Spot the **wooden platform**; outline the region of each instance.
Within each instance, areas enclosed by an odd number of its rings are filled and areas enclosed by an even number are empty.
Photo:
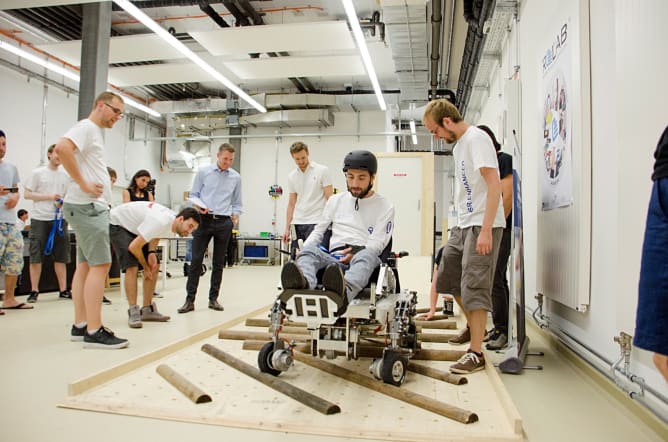
[[[372,439],[416,441],[520,441],[524,439],[521,418],[506,391],[495,368],[488,364],[486,370],[467,376],[469,384],[457,386],[409,372],[403,388],[475,412],[480,421],[470,424],[462,424],[351,383],[297,362],[293,368],[280,375],[281,379],[339,405],[342,413],[325,416],[271,389],[202,352],[201,346],[207,342],[256,367],[257,352],[241,350],[242,342],[217,339],[217,332],[222,329],[257,330],[243,325],[247,317],[266,317],[267,308],[190,337],[121,365],[69,385],[69,396],[62,401],[60,407],[208,424],[286,432]],[[165,363],[213,398],[211,403],[195,404],[156,373],[156,366]],[[351,362],[339,357],[336,363],[368,376],[369,358]],[[446,371],[451,362],[419,362]],[[449,348],[447,344],[428,344],[424,348]]]

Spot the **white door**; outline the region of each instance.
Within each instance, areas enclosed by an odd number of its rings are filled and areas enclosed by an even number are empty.
[[[393,237],[393,251],[408,251],[411,256],[422,256],[422,217],[424,206],[422,199],[422,173],[423,159],[418,157],[381,157],[377,159],[379,164],[376,183],[376,188],[379,193],[392,201],[395,209],[395,225]]]

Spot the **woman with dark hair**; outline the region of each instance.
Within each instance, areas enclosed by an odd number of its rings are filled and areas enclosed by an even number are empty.
[[[123,203],[134,201],[154,201],[154,197],[152,193],[147,190],[151,177],[150,173],[146,170],[142,169],[135,173],[128,188],[123,191]]]

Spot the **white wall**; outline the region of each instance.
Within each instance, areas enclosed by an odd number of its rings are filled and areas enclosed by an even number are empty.
[[[619,356],[619,346],[612,340],[619,332],[634,333],[637,290],[644,225],[651,184],[653,154],[658,138],[668,122],[666,107],[668,96],[665,79],[668,63],[665,55],[665,43],[668,39],[668,2],[661,0],[590,0],[592,139],[592,172],[591,303],[589,312],[582,314],[553,302],[547,302],[547,311],[552,327],[564,330],[609,360],[615,361]],[[541,55],[535,42],[543,39],[544,30],[541,24],[562,4],[558,2],[547,3],[539,0],[525,0],[521,5],[519,26],[514,26],[504,49],[502,72],[509,73],[508,68],[515,64],[521,65],[522,110],[523,180],[526,302],[531,311],[535,306],[536,281],[537,248],[536,225],[539,208],[537,158],[540,135],[537,130],[540,116],[536,105],[540,90],[539,72],[534,65]],[[645,378],[650,387],[668,396],[668,385],[654,368],[649,353],[640,349],[633,349],[631,371]],[[504,108],[494,99],[504,91],[498,82],[491,81],[490,101],[483,107],[480,119],[489,124],[497,121]]]
[[[46,150],[50,144],[56,143],[60,138],[76,121],[77,116],[78,96],[67,94],[60,89],[50,86],[45,91],[43,83],[33,78],[27,82],[26,76],[5,68],[0,68],[0,81],[4,105],[0,107],[0,128],[7,133],[7,151],[6,160],[15,164],[18,168],[22,184],[26,182],[33,168],[46,163]],[[107,164],[115,169],[118,174],[117,186],[126,187],[135,171],[142,168],[148,169],[155,178],[159,172],[159,143],[155,142],[146,143],[128,140],[128,120],[122,119],[111,130],[105,130],[106,158]],[[144,124],[138,119],[136,125],[136,134],[143,137],[145,133]],[[32,202],[22,198],[17,207],[31,210]],[[148,131],[148,136],[155,137],[159,136],[158,132],[153,128]],[[158,199],[160,199],[160,189],[158,189]]]

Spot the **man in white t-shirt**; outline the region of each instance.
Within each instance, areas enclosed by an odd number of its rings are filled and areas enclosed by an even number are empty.
[[[177,234],[182,237],[190,235],[200,224],[201,217],[197,209],[187,207],[177,214],[156,202],[138,201],[121,204],[110,211],[110,239],[115,252],[119,260],[121,271],[125,273],[125,282],[124,286],[129,305],[128,314],[128,325],[132,328],[142,328],[142,321],[167,322],[171,317],[159,313],[155,304],[152,300],[159,270],[159,263],[156,255],[159,239],[172,237]],[[143,267],[143,303],[141,309],[137,303],[137,278],[139,266]]]
[[[451,372],[465,374],[484,369],[485,363],[482,347],[488,311],[492,311],[491,291],[501,239],[505,225],[498,165],[495,149],[489,136],[480,129],[465,122],[456,107],[446,99],[438,99],[430,102],[424,110],[423,124],[435,138],[442,139],[449,143],[457,143],[453,151],[456,180],[456,202],[458,218],[458,229],[453,230],[445,246],[437,280],[437,292],[452,293],[463,308],[467,321],[467,329],[457,337],[448,341],[457,344],[470,342],[470,347],[466,354],[450,367]]]
[[[55,150],[71,179],[64,201],[63,209],[64,217],[76,233],[77,253],[77,266],[72,283],[72,294],[75,310],[75,319],[70,333],[72,341],[84,341],[84,348],[101,348],[114,349],[127,347],[130,343],[125,339],[116,337],[111,330],[103,326],[101,318],[101,309],[105,283],[111,263],[111,255],[109,237],[109,207],[111,203],[111,184],[105,161],[103,129],[112,127],[123,117],[124,103],[121,97],[111,92],[102,92],[94,101],[93,108],[88,118],[81,120],[70,129],[56,145]]]
[[[69,235],[67,222],[63,219],[61,209],[64,195],[70,179],[60,166],[61,162],[58,156],[54,151],[56,145],[51,145],[47,151],[48,164],[34,169],[25,186],[24,195],[26,199],[33,200],[32,220],[29,238],[31,292],[28,296],[27,301],[32,303],[37,302],[39,293],[39,285],[42,269],[42,260],[45,255],[45,246],[50,245],[49,252],[54,257],[54,268],[60,292],[59,298],[66,299],[71,299],[71,293],[67,286],[67,271],[66,266],[70,261],[70,254]],[[51,239],[51,232],[56,229]]]
[[[334,195],[328,200],[323,213],[323,219],[315,228],[305,243],[296,260],[288,262],[282,269],[281,280],[284,289],[301,289],[316,288],[316,272],[325,267],[322,283],[325,289],[338,294],[342,297],[342,307],[357,296],[367,284],[372,273],[382,263],[379,257],[391,239],[393,229],[394,207],[388,199],[376,193],[372,188],[377,169],[377,160],[373,153],[363,150],[349,152],[345,157],[343,170],[346,176],[348,191]],[[331,236],[328,250],[320,246],[326,232],[331,226]]]
[[[327,167],[309,160],[308,146],[304,143],[299,141],[291,145],[290,150],[291,156],[298,167],[288,174],[288,188],[289,198],[287,210],[285,231],[283,235],[283,242],[289,242],[291,225],[295,226],[295,236],[292,243],[292,258],[294,259],[299,240],[305,241],[313,230],[316,224],[322,220],[322,213],[326,202],[333,192],[331,176]]]

